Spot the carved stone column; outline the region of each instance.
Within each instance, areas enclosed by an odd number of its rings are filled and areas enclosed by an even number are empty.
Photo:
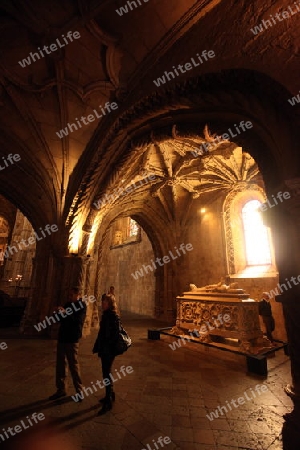
[[[70,255],[62,258],[63,266],[63,273],[60,292],[61,291],[60,297],[63,303],[68,297],[68,293],[70,289],[74,286],[80,287],[83,291],[85,287],[86,272],[88,260],[87,256]]]
[[[87,269],[86,284],[86,292],[88,295],[92,295],[94,296],[96,300],[92,303],[90,303],[90,319],[91,319],[90,323],[90,327],[91,329],[96,328],[98,328],[99,324],[99,310],[98,306],[99,300],[96,294],[94,286],[95,286],[96,267],[97,267],[95,260],[91,258],[90,257]]]
[[[51,285],[50,281],[52,278],[52,270],[53,266],[52,261],[52,254],[50,244],[45,240],[41,240],[41,242],[37,242],[36,253],[35,257],[33,259],[33,263],[31,284],[30,295],[29,295],[25,311],[20,326],[20,333],[27,334],[37,333],[35,332],[34,325],[38,323],[44,311],[48,312],[49,304],[51,297]]]

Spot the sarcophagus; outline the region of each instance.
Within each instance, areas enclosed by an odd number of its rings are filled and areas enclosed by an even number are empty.
[[[252,299],[241,289],[233,288],[219,283],[219,285],[213,285],[202,288],[197,288],[192,284],[192,291],[184,292],[182,296],[177,296],[177,313],[176,326],[172,330],[172,334],[186,335],[202,342],[218,342],[230,346],[237,347],[242,351],[250,353],[257,353],[261,347],[269,346],[269,341],[262,338],[263,334],[260,328],[258,309],[258,303]]]

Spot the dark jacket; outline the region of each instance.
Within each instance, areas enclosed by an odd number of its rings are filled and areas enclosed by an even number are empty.
[[[110,310],[107,310],[103,312],[100,324],[100,329],[93,349],[93,353],[98,353],[99,356],[106,355],[115,355],[115,347],[118,340],[120,327],[120,318],[115,312]]]
[[[259,315],[267,317],[272,317],[272,315],[271,304],[267,301],[264,299],[262,299],[259,303]]]
[[[86,303],[81,300],[74,302],[67,302],[64,307],[65,309],[70,308],[73,310],[72,314],[68,315],[64,313],[65,318],[61,316],[61,322],[59,331],[58,336],[58,343],[77,343],[82,336],[82,331],[86,315]]]

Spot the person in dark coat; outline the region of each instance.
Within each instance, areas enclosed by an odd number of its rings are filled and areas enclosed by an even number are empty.
[[[261,315],[266,329],[267,338],[271,341],[271,343],[275,346],[274,340],[272,334],[275,328],[275,322],[273,317],[272,312],[271,306],[268,293],[264,292],[261,300],[259,303],[259,315]]]
[[[120,319],[116,302],[114,295],[108,294],[104,294],[102,297],[102,316],[100,324],[100,329],[93,349],[93,353],[98,353],[98,355],[101,359],[103,380],[108,380],[110,381],[105,383],[106,394],[104,398],[99,401],[103,403],[102,409],[99,411],[98,415],[104,414],[112,408],[112,403],[115,399],[115,394],[113,390],[113,377],[110,377],[113,363],[116,355],[115,350],[116,344],[118,340],[120,327]]]
[[[58,336],[56,366],[56,382],[57,392],[48,398],[50,400],[54,400],[67,395],[66,390],[66,364],[68,363],[75,389],[78,394],[82,391],[82,383],[78,359],[79,340],[82,336],[82,331],[86,315],[86,303],[81,299],[79,294],[80,292],[79,288],[75,287],[69,291],[69,301],[65,304],[64,308],[60,306],[58,310],[62,317]]]

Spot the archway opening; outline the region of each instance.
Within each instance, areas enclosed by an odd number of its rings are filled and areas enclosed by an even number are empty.
[[[98,292],[108,292],[110,286],[114,286],[117,300],[121,311],[154,317],[155,315],[155,295],[156,285],[155,270],[151,261],[155,259],[154,252],[150,241],[146,233],[143,229],[135,220],[128,216],[116,219],[112,224],[107,233],[101,245],[101,255],[98,264]]]
[[[4,197],[0,196],[0,327],[18,326],[23,316],[27,302],[31,292],[33,260],[36,252],[36,243],[34,230],[28,219],[12,204]]]

